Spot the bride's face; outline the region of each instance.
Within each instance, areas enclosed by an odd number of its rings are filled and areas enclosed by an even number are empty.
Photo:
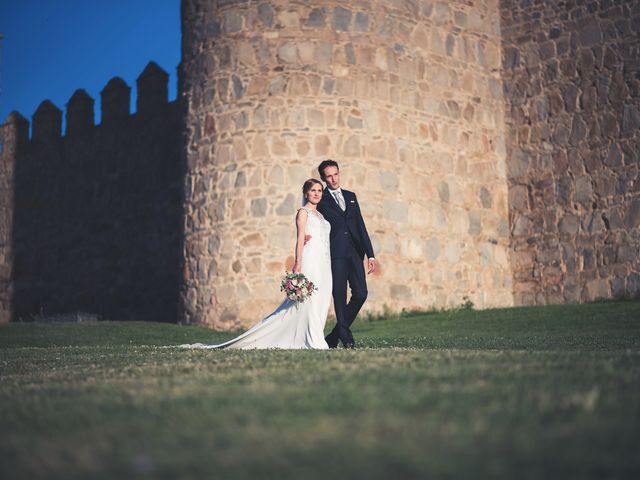
[[[306,194],[306,198],[308,202],[316,206],[320,201],[322,197],[323,190],[321,184],[314,184],[311,188]]]

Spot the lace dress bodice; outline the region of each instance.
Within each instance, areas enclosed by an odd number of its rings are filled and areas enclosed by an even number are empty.
[[[330,233],[331,227],[329,222],[318,212],[307,207],[300,208],[307,212],[307,220],[305,228],[305,234],[312,237],[305,245],[302,254],[302,268],[304,273],[306,260],[315,257],[324,261],[330,261]]]

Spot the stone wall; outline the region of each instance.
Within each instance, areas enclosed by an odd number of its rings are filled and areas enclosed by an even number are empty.
[[[503,43],[503,73],[508,114],[509,202],[512,231],[515,302],[521,304],[571,303],[611,297],[634,296],[640,294],[640,184],[639,180],[640,124],[640,1],[559,1],[503,0],[501,4]]]
[[[17,114],[12,114],[2,127],[4,132],[21,132],[20,148],[6,147],[17,144],[9,138],[0,159],[0,208],[0,311],[5,319],[8,311],[13,320],[28,319],[35,315],[53,315],[86,312],[110,319],[176,321],[177,309],[181,228],[181,187],[182,169],[180,163],[181,131],[180,113],[176,102],[169,103],[167,97],[167,74],[151,62],[138,79],[137,113],[129,114],[130,88],[119,78],[112,79],[102,91],[102,122],[94,126],[93,100],[82,90],[76,91],[67,104],[65,136],[61,136],[62,112],[49,101],[43,102],[33,116],[32,135],[28,139],[28,122]]]
[[[332,158],[340,162],[343,186],[357,192],[381,268],[369,281],[370,296],[365,309],[378,310],[387,305],[394,309],[458,305],[466,295],[479,307],[512,304],[503,105],[499,6],[497,2],[380,0],[376,1],[236,1],[186,0],[182,2],[183,52],[180,93],[186,109],[186,164],[184,279],[181,320],[227,328],[252,323],[275,307],[279,301],[278,280],[290,264],[294,245],[294,215],[301,198],[300,188],[305,178],[318,176],[315,168],[322,159]]]
[[[0,125],[0,324],[9,322],[11,318],[11,301],[13,289],[12,284],[13,262],[12,242],[13,236],[14,177],[15,159],[19,150],[24,146],[28,137],[28,122],[16,112],[9,116],[4,124]]]
[[[343,187],[357,191],[380,267],[369,280],[370,295],[364,310],[457,306],[468,296],[477,307],[578,302],[640,294],[640,187],[639,176],[640,126],[640,0],[501,0],[486,1],[378,0],[182,0],[183,46],[178,102],[167,102],[167,74],[151,63],[138,79],[138,113],[129,114],[130,88],[121,79],[112,79],[102,92],[102,123],[93,125],[93,100],[80,90],[68,102],[66,136],[61,136],[62,111],[45,101],[33,116],[33,134],[28,139],[28,122],[14,112],[0,128],[0,322],[43,314],[91,312],[113,319],[145,319],[204,323],[223,329],[248,325],[273,309],[281,299],[277,280],[292,263],[295,211],[301,200],[300,188],[322,159],[332,158],[340,162]]]

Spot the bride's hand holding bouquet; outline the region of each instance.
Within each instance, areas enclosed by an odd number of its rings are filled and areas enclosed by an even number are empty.
[[[293,271],[292,273],[286,273],[281,282],[281,286],[280,290],[283,291],[288,299],[298,302],[303,302],[308,299],[317,288],[303,273]]]

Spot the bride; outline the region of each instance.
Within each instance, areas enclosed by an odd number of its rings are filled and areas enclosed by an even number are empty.
[[[202,343],[181,345],[185,348],[200,348],[213,349],[224,348],[247,349],[265,349],[269,348],[288,349],[328,349],[323,332],[330,304],[332,288],[332,279],[329,240],[330,225],[316,209],[322,197],[323,191],[321,182],[315,179],[309,179],[303,184],[302,191],[307,204],[299,209],[296,216],[297,238],[295,250],[295,262],[293,268],[294,273],[302,272],[318,288],[308,299],[300,303],[287,299],[273,312],[247,331],[232,340],[217,345],[201,344]],[[312,238],[305,243],[305,238],[308,234]]]

